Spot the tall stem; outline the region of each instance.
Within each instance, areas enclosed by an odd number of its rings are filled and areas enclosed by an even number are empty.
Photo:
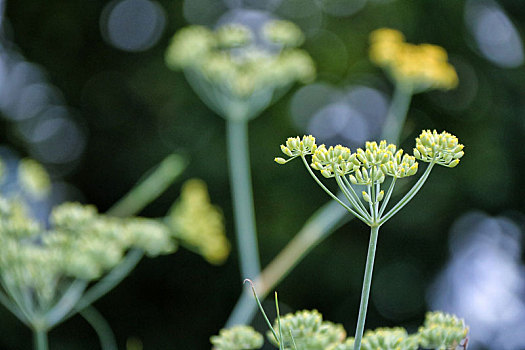
[[[378,236],[379,226],[372,226],[371,231],[364,277],[358,320],[356,330],[354,346],[354,350],[360,350],[361,342],[364,330],[369,297],[373,270]]]
[[[410,103],[412,95],[412,90],[404,85],[398,84],[395,88],[394,93],[382,132],[381,138],[386,140],[390,143],[396,144],[400,138],[403,126],[404,126],[407,113]]]
[[[34,329],[33,331],[34,349],[37,350],[48,350],[48,346],[47,331],[43,329]]]
[[[254,278],[260,274],[260,264],[256,231],[250,167],[248,135],[248,123],[246,118],[231,118],[227,120],[227,137],[229,161],[230,173],[230,181],[233,200],[234,214],[236,229],[236,234],[242,279],[249,278]]]

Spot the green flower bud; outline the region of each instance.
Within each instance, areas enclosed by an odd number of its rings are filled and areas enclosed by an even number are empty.
[[[377,198],[377,202],[383,201],[381,200],[384,198],[384,194],[385,194],[383,190],[381,190],[378,195]]]
[[[51,182],[48,174],[42,165],[35,160],[26,158],[20,161],[18,167],[18,179],[23,190],[25,191],[35,198],[43,198],[49,194],[51,187]]]
[[[372,203],[371,199],[367,192],[363,191],[362,190],[362,195],[364,200],[366,201],[364,202]]]
[[[466,338],[468,333],[468,327],[464,326],[464,321],[453,315],[440,312],[428,312],[423,326],[419,328],[418,335],[420,344],[423,348],[440,349],[445,349],[454,348]]]
[[[337,325],[327,321],[323,321],[322,316],[317,310],[308,311],[308,310],[299,311],[294,314],[288,314],[280,318],[284,345],[286,349],[292,349],[292,344],[290,332],[298,349],[307,350],[324,350],[329,347],[341,343],[347,334],[341,325]],[[266,337],[275,345],[277,345],[273,335],[269,332]],[[276,319],[274,325],[274,329],[280,329]]]
[[[216,32],[218,42],[221,47],[227,48],[231,48],[244,46],[252,42],[253,36],[251,30],[247,27],[243,25],[239,24],[228,24],[219,28]]]
[[[444,131],[442,133],[438,134],[436,130],[431,131],[429,130],[423,130],[422,132],[416,140],[416,147],[414,151],[414,156],[418,159],[427,162],[433,162],[448,167],[455,167],[459,162],[459,160],[464,154],[463,150],[464,146],[460,144],[456,136],[450,134]]]
[[[263,28],[263,34],[266,39],[273,42],[289,47],[293,47],[298,46],[302,44],[304,40],[304,36],[301,30],[298,26],[291,22],[282,20],[274,20],[267,23]]]
[[[283,158],[279,157],[275,157],[274,160],[276,163],[281,164],[281,165],[286,163],[287,161]]]
[[[308,136],[304,135],[301,140],[300,136],[295,137],[291,137],[286,140],[285,145],[281,145],[281,151],[286,155],[292,159],[299,156],[303,156],[311,154],[317,150],[317,146],[315,142],[315,138],[309,134]],[[277,159],[287,161],[282,158],[276,158],[274,160],[280,164],[284,164],[284,163],[279,163]],[[321,170],[320,168],[315,170]]]
[[[218,336],[212,336],[210,340],[213,346],[213,350],[247,350],[260,349],[263,345],[264,340],[262,335],[254,330],[252,327],[246,326],[236,326],[229,329],[221,329]]]

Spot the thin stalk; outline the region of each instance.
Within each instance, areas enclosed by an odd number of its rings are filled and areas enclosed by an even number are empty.
[[[87,281],[83,280],[76,279],[71,283],[55,306],[45,314],[45,322],[49,329],[55,325],[61,322],[72,310],[81,298],[84,291],[87,286]]]
[[[248,123],[246,119],[232,117],[227,120],[227,137],[229,161],[230,173],[230,183],[232,192],[237,243],[238,247],[242,279],[249,278],[254,278],[258,276],[260,272],[260,264],[256,231],[254,206],[252,189],[250,165],[248,135]]]
[[[0,290],[0,303],[3,305],[12,313],[23,323],[28,326],[28,321],[25,315],[19,311],[17,307],[9,298],[4,292]]]
[[[382,139],[386,139],[389,143],[397,143],[401,134],[403,126],[404,126],[407,113],[411,101],[412,93],[411,88],[398,84],[395,88],[388,113],[386,119],[381,137]]]
[[[121,199],[110,208],[107,213],[114,216],[123,217],[133,215],[141,211],[147,205],[154,200],[168,188],[178,176],[183,172],[187,165],[187,160],[181,156],[176,154],[172,154],[167,157],[157,166],[153,169],[141,180]]]
[[[378,236],[379,226],[372,226],[371,231],[364,277],[360,306],[359,311],[358,321],[356,329],[354,346],[354,350],[360,350],[362,337],[364,330],[369,297],[373,270]]]
[[[49,349],[48,344],[47,334],[47,330],[41,329],[33,329],[33,333],[34,347],[35,350],[47,350]]]
[[[288,274],[308,253],[333,232],[345,223],[353,219],[343,207],[334,201],[329,201],[320,208],[309,218],[301,229],[292,239],[264,269],[254,283],[257,284],[260,295],[264,298],[277,284],[285,278]],[[252,319],[257,309],[256,305],[253,302],[253,297],[246,288],[234,308],[226,324],[225,328],[240,324],[248,324]]]
[[[362,207],[356,202],[360,200],[357,196],[353,197],[355,196],[347,189],[340,176],[336,174],[335,176],[337,184],[338,184],[341,190],[346,197],[358,213],[364,218],[368,220],[372,219],[369,213],[362,209]]]
[[[395,186],[396,180],[398,178],[394,177],[393,177],[388,190],[383,200],[383,202],[380,209],[378,217],[381,218],[382,215],[387,206]]]
[[[115,336],[109,324],[99,312],[93,307],[89,306],[78,312],[88,322],[95,331],[99,339],[102,350],[118,350],[117,342],[116,341]]]
[[[365,218],[364,218],[343,202],[336,196],[327,188],[324,185],[315,175],[308,164],[304,156],[300,156],[305,166],[312,177],[316,182],[325,192],[342,206],[348,211],[365,223],[368,224]]]
[[[367,212],[367,210],[363,204],[360,198],[360,197],[355,191],[352,185],[345,176],[343,179],[345,183],[347,188],[349,188],[353,195],[357,198],[357,202],[361,209],[365,212]]]
[[[138,263],[145,253],[139,249],[134,249],[127,253],[127,254],[123,261],[113,269],[105,276],[96,283],[95,285],[88,289],[78,301],[74,307],[60,322],[64,321],[85,308],[104,295],[112,289],[122,281]]]
[[[398,203],[383,217],[379,221],[380,225],[384,223],[388,220],[406,205],[415,195],[420,189],[423,185],[427,179],[435,163],[433,160],[427,167],[424,173],[414,185]]]

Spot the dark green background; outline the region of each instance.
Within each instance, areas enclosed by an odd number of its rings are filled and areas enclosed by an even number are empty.
[[[415,1],[399,0],[386,3],[369,3],[360,12],[348,17],[324,17],[323,28],[338,36],[348,55],[338,56],[338,46],[320,36],[308,37],[305,46],[318,65],[318,80],[341,87],[361,82],[364,75],[376,77],[370,84],[390,95],[392,88],[381,71],[370,64],[367,58],[368,34],[377,27],[388,26],[402,30],[410,42],[428,42],[444,46],[455,61],[466,62],[474,70],[479,86],[474,99],[462,109],[453,107],[464,98],[460,91],[445,93],[433,92],[415,96],[404,133],[403,147],[408,150],[421,129],[434,128],[454,132],[466,146],[463,161],[457,169],[437,168],[416,198],[381,230],[367,327],[403,325],[412,329],[422,321],[426,308],[425,291],[448,258],[448,230],[456,218],[472,209],[479,209],[494,215],[509,213],[516,218],[523,209],[523,188],[520,183],[525,159],[523,147],[525,100],[525,72],[523,67],[508,69],[499,68],[477,53],[474,42],[465,25],[463,0]],[[187,23],[182,14],[182,1],[159,0],[167,13],[167,26],[161,39],[151,50],[139,53],[124,52],[112,47],[101,38],[98,18],[107,1],[95,0],[9,0],[6,9],[8,35],[28,60],[42,66],[48,74],[48,80],[63,92],[67,104],[75,109],[88,135],[87,147],[79,165],[65,179],[81,190],[86,200],[104,211],[123,195],[143,173],[174,150],[191,157],[191,163],[183,178],[198,177],[207,181],[212,201],[223,208],[229,239],[234,239],[225,142],[225,122],[200,102],[180,73],[167,70],[163,60],[164,50],[172,34]],[[123,283],[95,304],[111,325],[122,349],[128,337],[139,337],[146,349],[205,349],[210,347],[208,338],[222,327],[241,289],[235,250],[224,266],[211,266],[198,256],[181,249],[176,254],[143,261]],[[311,214],[328,199],[297,162],[280,168],[273,161],[286,137],[305,132],[294,128],[289,115],[291,92],[250,124],[250,140],[256,212],[262,263],[267,264],[293,236]],[[340,229],[312,252],[277,288],[283,311],[318,308],[328,320],[342,323],[351,334],[355,327],[368,238],[368,228],[354,220]],[[50,333],[51,349],[98,349],[97,336],[78,315]],[[30,332],[4,309],[0,309],[0,349],[30,349]],[[163,216],[179,193],[180,181],[140,214],[146,216]],[[499,3],[511,15],[518,32],[525,32],[525,6],[518,0]],[[23,154],[27,152],[6,120],[1,120],[2,141]],[[380,313],[375,303],[387,299],[391,314]],[[259,317],[255,323],[259,330],[265,330]]]

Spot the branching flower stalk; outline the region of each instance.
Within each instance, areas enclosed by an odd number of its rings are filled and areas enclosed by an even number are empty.
[[[370,227],[370,237],[354,345],[354,350],[359,350],[364,329],[378,236],[380,227],[396,214],[416,195],[428,178],[432,169],[436,164],[451,168],[457,166],[464,153],[463,146],[456,137],[444,131],[440,133],[424,129],[416,140],[413,156],[406,154],[394,144],[389,144],[384,140],[380,142],[367,142],[364,149],[359,148],[353,154],[349,148],[340,145],[327,147],[323,145],[317,146],[313,135],[290,138],[281,146],[281,150],[289,159],[275,158],[276,163],[285,164],[296,158],[300,158],[314,180],[325,192],[354,216]],[[424,173],[402,199],[387,210],[397,180],[415,175],[419,165],[415,159],[429,163]],[[324,178],[335,180],[338,186],[350,204],[348,205],[329,190],[312,170],[319,171]],[[386,179],[390,177],[389,186],[385,186]],[[355,190],[362,190],[359,195]],[[306,157],[311,157],[310,162]]]
[[[306,82],[311,81],[315,75],[315,68],[309,55],[304,51],[297,48],[304,40],[303,34],[295,24],[286,21],[272,20],[262,27],[261,31],[257,32],[242,24],[227,24],[213,31],[201,26],[189,26],[176,33],[166,53],[166,63],[170,68],[183,70],[187,79],[200,98],[214,111],[226,120],[227,128],[227,143],[231,190],[232,194],[240,270],[242,279],[249,277],[254,278],[260,274],[260,267],[253,200],[249,154],[248,122],[259,115],[272,103],[285,93],[295,81]]]
[[[452,89],[458,85],[458,79],[455,70],[447,61],[447,55],[444,49],[438,46],[429,44],[414,45],[406,42],[402,33],[393,29],[381,28],[371,33],[370,59],[375,64],[384,69],[394,86],[394,92],[380,138],[390,143],[396,144],[400,139],[411,100],[413,95],[434,89],[447,90]],[[255,281],[262,297],[266,296],[308,253],[338,228],[354,217],[346,215],[347,211],[335,201],[329,201],[315,212],[307,221],[301,229],[277,256],[262,270],[261,274]],[[256,309],[250,301],[250,295],[245,292],[233,310],[229,325],[240,323],[249,323]],[[387,191],[385,198],[389,199],[393,191]],[[395,183],[395,178],[391,186],[392,190]],[[387,206],[382,206],[383,211]]]

